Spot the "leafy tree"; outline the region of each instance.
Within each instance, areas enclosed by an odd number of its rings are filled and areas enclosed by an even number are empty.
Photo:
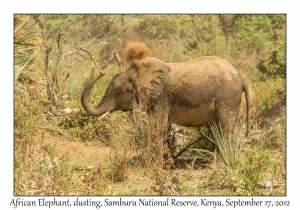
[[[269,37],[271,38],[273,42],[271,55],[267,58],[266,59],[262,59],[257,65],[257,67],[260,71],[268,76],[279,76],[283,78],[287,77],[286,76],[286,35],[285,30],[286,22],[286,16],[284,15],[268,15],[268,18],[271,20],[273,33],[273,37]]]
[[[280,76],[284,78],[286,77],[286,67],[285,56],[279,56],[279,55],[278,51],[273,51],[271,56],[267,59],[259,62],[257,66],[258,69],[263,73],[269,75],[276,75]]]
[[[272,22],[270,18],[266,15],[243,15],[243,16],[239,18],[236,22],[235,27],[235,31],[238,47],[241,49],[246,49],[251,52],[251,51],[255,51],[257,54],[261,53],[264,49],[269,48],[271,48],[272,44],[272,39],[274,35],[272,26]]]

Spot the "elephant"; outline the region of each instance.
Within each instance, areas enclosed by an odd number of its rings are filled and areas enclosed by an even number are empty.
[[[147,112],[151,130],[153,130],[153,139],[160,139],[167,135],[169,131],[171,123],[188,127],[199,127],[206,126],[210,120],[215,120],[219,122],[222,132],[226,135],[230,132],[230,128],[237,120],[243,92],[245,92],[246,104],[246,114],[247,126],[246,135],[249,131],[249,93],[248,86],[243,77],[230,63],[223,59],[213,56],[206,56],[197,58],[186,62],[178,63],[165,63],[157,58],[153,57],[152,54],[140,48],[137,44],[124,51],[131,66],[123,72],[117,74],[110,82],[100,103],[95,107],[91,106],[88,102],[88,98],[90,91],[95,83],[104,74],[100,74],[87,84],[83,91],[81,98],[82,105],[86,112],[93,116],[101,116],[108,112],[113,112],[118,110],[125,111],[130,110],[133,106],[134,101],[137,102],[141,111]],[[162,154],[164,141],[156,141],[158,149],[158,154]],[[163,159],[162,155],[158,155],[158,162],[162,163]]]

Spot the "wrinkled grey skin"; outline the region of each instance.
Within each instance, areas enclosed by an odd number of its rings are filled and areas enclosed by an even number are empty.
[[[249,96],[248,87],[243,78],[230,63],[217,57],[210,56],[206,56],[182,63],[165,63],[153,57],[147,57],[142,59],[138,68],[133,67],[123,72],[116,75],[109,84],[103,98],[97,107],[91,107],[88,103],[88,97],[90,90],[98,78],[96,78],[87,85],[83,92],[81,99],[83,108],[90,114],[94,116],[100,116],[109,111],[111,112],[119,110],[126,111],[132,108],[133,100],[136,99],[141,110],[147,112],[149,117],[149,122],[154,130],[160,129],[159,134],[165,136],[171,123],[189,127],[199,127],[207,125],[209,120],[213,119],[219,122],[225,135],[229,133],[230,128],[236,122],[243,92],[245,92],[247,108],[247,134],[248,130]]]
[[[101,116],[107,112],[113,112],[118,110],[127,111],[132,108],[133,96],[133,83],[129,79],[125,72],[121,72],[114,77],[109,84],[102,99],[99,104],[95,107],[89,106],[88,99],[91,89],[98,79],[104,75],[102,73],[98,75],[92,80],[87,84],[81,96],[81,103],[83,107],[90,115],[95,116]]]

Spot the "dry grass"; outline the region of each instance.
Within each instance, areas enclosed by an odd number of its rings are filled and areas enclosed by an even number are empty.
[[[263,131],[259,134],[252,134],[251,139],[244,143],[241,149],[242,156],[238,165],[239,175],[230,178],[224,165],[212,162],[205,166],[195,159],[199,154],[189,152],[181,159],[185,166],[178,166],[172,170],[157,169],[151,160],[151,151],[147,146],[147,125],[143,115],[138,119],[145,122],[144,127],[135,128],[140,132],[132,132],[132,129],[128,129],[132,124],[131,120],[125,115],[117,113],[106,118],[110,139],[109,145],[96,141],[83,141],[73,140],[71,136],[65,136],[47,129],[40,130],[38,135],[28,144],[18,145],[15,155],[15,186],[14,191],[16,195],[285,195],[285,155],[284,142],[281,138],[285,135],[278,130],[275,135],[273,129]],[[272,192],[262,186],[268,180],[273,186]],[[136,145],[136,141],[144,145]],[[17,161],[25,158],[25,162]],[[123,122],[122,124],[115,122]],[[196,160],[191,162],[188,160]]]

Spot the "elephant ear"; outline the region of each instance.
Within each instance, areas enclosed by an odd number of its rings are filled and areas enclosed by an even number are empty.
[[[156,102],[158,98],[163,92],[167,86],[169,82],[170,72],[170,67],[163,62],[156,58],[152,57],[147,57],[141,60],[140,59],[140,64],[138,68],[136,82],[136,87],[138,96],[139,104],[141,111],[148,111]]]
[[[129,80],[133,82],[134,84],[137,78],[138,70],[136,67],[131,67],[125,71],[125,74],[128,76]]]

